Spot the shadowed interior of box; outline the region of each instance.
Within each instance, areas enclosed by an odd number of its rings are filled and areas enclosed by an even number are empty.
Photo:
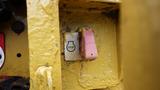
[[[80,0],[76,2],[71,0],[69,2],[66,0],[61,0],[60,2],[60,6],[59,10],[60,14],[60,23],[61,39],[62,67],[62,78],[63,82],[62,85],[64,90],[77,90],[96,89],[100,89],[100,88],[104,89],[115,86],[120,83],[119,76],[119,64],[117,52],[117,41],[116,36],[118,20],[118,6],[120,6],[116,3],[106,3],[102,2],[88,1],[84,2]],[[64,38],[64,34],[67,32],[77,32],[79,27],[90,27],[94,30],[95,36],[96,45],[98,50],[98,58],[95,60],[91,61],[83,60],[79,61],[79,60],[73,62],[65,61],[64,58],[64,43],[65,39]]]

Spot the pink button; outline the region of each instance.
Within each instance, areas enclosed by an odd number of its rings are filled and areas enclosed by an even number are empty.
[[[96,59],[96,58],[98,55],[95,41],[94,34],[93,30],[90,28],[82,28],[82,35],[81,48],[81,52],[82,56],[86,59],[91,59],[89,60],[95,59]]]

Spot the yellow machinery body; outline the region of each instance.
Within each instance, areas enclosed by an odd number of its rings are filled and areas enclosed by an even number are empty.
[[[156,67],[160,62],[156,63],[156,66],[152,67],[155,63],[159,56],[155,53],[155,49],[151,43],[157,44],[154,35],[158,32],[160,32],[156,29],[160,27],[155,23],[158,23],[157,18],[158,13],[153,15],[149,13],[146,9],[147,8],[154,13],[158,10],[159,5],[153,2],[160,2],[156,0],[151,1],[147,0],[129,0],[123,0],[121,7],[122,10],[119,16],[119,12],[121,1],[117,0],[59,0],[26,0],[27,10],[27,15],[23,17],[27,26],[24,32],[18,35],[11,31],[8,25],[9,24],[5,24],[1,31],[5,33],[5,52],[6,56],[5,63],[3,67],[0,71],[0,75],[30,77],[30,90],[153,90],[159,90],[158,82],[151,82],[159,79],[158,76],[159,74]],[[88,26],[94,29],[96,43],[98,51],[98,58],[92,61],[88,61],[84,60],[71,62],[64,60],[64,44],[63,46],[65,40],[64,33],[69,29],[70,32],[75,32],[79,27],[83,27]],[[21,53],[22,55],[20,58],[16,57],[17,53]],[[151,18],[150,17],[148,21],[148,15],[152,16],[156,16],[155,18]],[[122,19],[118,19],[120,15]],[[155,4],[155,7],[151,6]],[[155,55],[155,58],[151,57]],[[155,77],[153,78],[153,74]],[[146,85],[142,85],[145,83]]]

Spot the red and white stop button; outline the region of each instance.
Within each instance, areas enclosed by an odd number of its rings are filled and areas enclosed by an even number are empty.
[[[5,47],[5,45],[4,34],[2,33],[0,33],[0,67],[1,69],[4,63],[5,57],[4,51]]]

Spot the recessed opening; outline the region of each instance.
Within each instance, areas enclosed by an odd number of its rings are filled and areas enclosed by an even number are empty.
[[[17,53],[17,57],[21,58],[20,57],[23,55],[21,53]]]
[[[0,86],[0,90],[4,90],[2,86]]]
[[[11,90],[28,90],[23,87],[19,86],[18,86],[14,86],[14,88],[13,86]]]
[[[66,68],[62,70],[63,76],[64,76],[62,80],[63,84],[62,86],[70,90],[74,89],[74,87],[79,87],[81,86],[86,88],[84,89],[94,89],[105,88],[102,86],[108,87],[112,87],[118,83],[118,63],[117,52],[116,47],[117,49],[116,38],[118,19],[119,15],[117,15],[119,11],[119,3],[109,2],[102,2],[105,0],[90,0],[86,2],[86,0],[80,0],[76,1],[72,0],[60,0],[59,6],[60,24],[61,38],[62,52],[60,53],[65,53],[65,44],[64,44],[66,39],[65,34],[70,32],[78,33],[82,31],[76,29],[78,28],[89,27],[93,29],[94,31],[94,36],[97,48],[98,54],[98,58],[94,59],[94,61],[93,62],[84,60],[85,59],[78,59],[72,62],[70,61],[68,65],[68,61],[65,60],[65,54],[62,54],[62,68]],[[71,69],[74,69],[74,73],[81,73],[81,74],[78,79],[72,79],[78,77],[69,72],[73,70]],[[72,81],[72,86],[69,85],[67,81]],[[97,78],[96,80],[100,83],[94,83],[95,81],[95,77]],[[94,56],[94,52],[93,54],[91,51],[90,56]],[[106,81],[111,79],[112,78],[114,79],[111,81]],[[78,81],[86,81],[84,82],[76,82]],[[97,67],[95,68],[93,70],[93,67]],[[100,77],[103,75],[105,77]],[[89,83],[88,87],[86,84],[88,84]],[[109,84],[112,83],[113,85]],[[82,47],[81,44],[80,47]],[[80,55],[82,54],[81,52]],[[80,60],[82,61],[77,61]]]
[[[2,78],[1,76],[0,83],[0,90],[29,90],[29,86],[30,86],[29,82],[29,78],[26,78],[18,76],[4,76],[7,78]]]

